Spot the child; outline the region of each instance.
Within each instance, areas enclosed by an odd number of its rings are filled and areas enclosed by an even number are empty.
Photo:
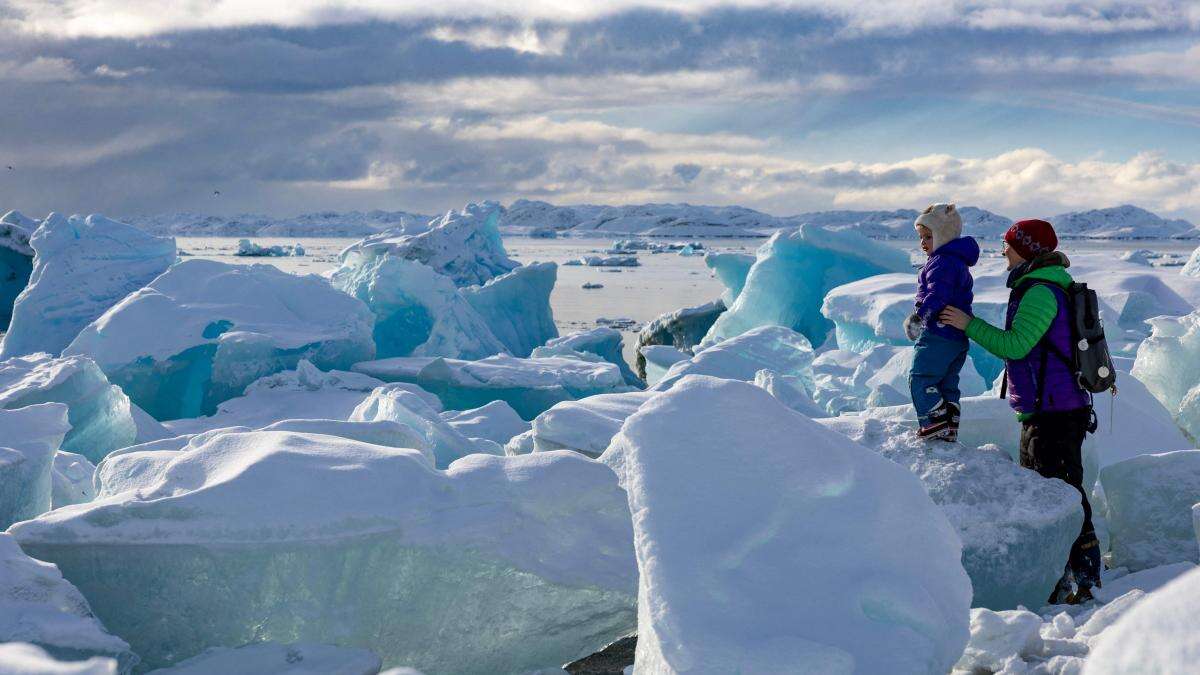
[[[929,206],[916,220],[914,226],[920,238],[920,246],[929,258],[919,273],[914,313],[905,323],[906,336],[916,341],[914,358],[909,380],[912,399],[919,423],[918,436],[953,442],[957,440],[960,412],[959,374],[967,355],[968,339],[962,330],[938,322],[938,315],[945,306],[951,305],[971,313],[973,280],[969,270],[979,259],[980,249],[973,237],[962,237],[962,220],[954,205],[940,203]]]

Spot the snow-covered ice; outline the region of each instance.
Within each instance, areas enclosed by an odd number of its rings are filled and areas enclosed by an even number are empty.
[[[602,326],[588,331],[580,331],[552,339],[534,350],[531,355],[535,357],[557,356],[580,357],[590,360],[588,354],[618,366],[626,384],[639,387],[644,384],[630,368],[623,355],[623,339],[620,332],[610,327]]]
[[[402,357],[359,363],[354,366],[355,371],[389,382],[405,382],[415,384],[439,397],[445,408],[459,410],[478,407],[495,400],[508,402],[525,420],[530,420],[559,402],[605,393],[630,391],[616,365],[601,360],[592,361],[561,357],[547,357],[522,359],[506,355],[496,355],[475,361],[436,358]]]
[[[608,447],[612,439],[619,431],[627,418],[652,396],[652,392],[634,391],[625,393],[605,394],[557,404],[534,419],[532,425],[532,450],[539,452],[563,449],[573,450],[591,457],[599,457]]]
[[[828,415],[877,407],[911,404],[911,395],[907,377],[916,351],[910,346],[892,346],[875,344],[862,353],[839,349],[824,351],[812,363],[812,398]],[[975,369],[973,359],[969,356],[960,374],[960,388],[964,396],[981,395],[986,389],[983,379]]]
[[[50,510],[52,503],[54,458],[69,428],[67,406],[57,403],[44,403],[11,410],[0,409],[0,528],[6,528],[14,522],[31,518]]]
[[[1200,659],[1200,632],[1196,628],[1196,608],[1200,606],[1200,570],[1193,570],[1150,594],[1103,633],[1096,641],[1084,669],[1084,675],[1115,675],[1131,673],[1192,673]]]
[[[782,375],[773,370],[763,369],[756,373],[754,381],[755,385],[765,390],[790,409],[811,418],[821,418],[830,416],[825,410],[816,404],[808,393],[802,378],[792,375]]]
[[[115,659],[98,656],[81,661],[56,659],[38,646],[22,642],[0,643],[0,671],[10,675],[118,675],[118,664]]]
[[[822,672],[946,673],[959,657],[968,637],[969,581],[959,561],[961,546],[953,528],[909,472],[783,406],[765,391],[750,384],[700,376],[688,377],[649,401],[627,421],[605,456],[619,455],[629,498],[640,579],[638,591],[638,641],[634,673]]]
[[[388,665],[411,665],[430,672],[477,673],[522,672],[570,661],[628,632],[634,627],[636,578],[629,513],[624,494],[609,468],[572,452],[542,453],[517,457],[472,456],[438,472],[417,453],[313,434],[261,432],[213,433],[207,441],[175,455],[150,483],[82,505],[66,507],[12,527],[12,534],[30,554],[54,562],[85,595],[106,626],[129,639],[148,667],[166,666],[218,646],[232,647],[258,640],[329,643],[373,650]]]
[[[342,647],[321,644],[258,642],[235,648],[215,647],[171,667],[154,671],[151,675],[376,675],[382,666],[378,656],[366,649]]]
[[[131,412],[130,401],[120,387],[111,384],[99,367],[88,358],[76,356],[57,358],[42,353],[0,361],[0,409],[14,409],[38,403],[55,402],[67,405],[70,430],[64,439],[62,449],[83,455],[94,463],[111,451],[134,443],[137,437],[137,426]]]
[[[800,332],[815,345],[822,345],[833,324],[820,313],[825,294],[835,286],[882,273],[912,270],[908,256],[897,249],[848,231],[834,232],[806,224],[795,230],[778,232],[760,248],[746,279],[744,288],[728,311],[721,315],[705,337],[703,343],[710,344],[738,335],[756,327],[767,325],[785,326]]]
[[[410,234],[405,230],[389,230],[368,237],[343,251],[343,264],[351,257],[367,260],[385,255],[424,264],[437,273],[450,278],[458,286],[482,285],[494,277],[508,273],[519,266],[505,251],[497,225],[503,210],[496,202],[469,203],[460,211],[451,210],[430,222],[428,230],[417,234]]]
[[[535,348],[559,336],[550,305],[550,299],[557,277],[557,266],[553,263],[531,263],[492,279],[482,286],[465,287],[461,291],[468,302],[484,320],[494,336],[515,356],[527,357]]]
[[[51,504],[52,508],[60,508],[67,505],[90,501],[95,495],[94,480],[96,466],[84,456],[60,450],[54,454],[52,469],[52,491]]]
[[[428,451],[424,453],[439,468],[446,468],[454,461],[464,456],[477,453],[490,454],[503,454],[503,449],[489,439],[478,440],[469,438],[440,416],[441,408],[436,399],[431,403],[427,393],[409,383],[394,383],[377,388],[351,412],[350,422],[368,422],[389,421],[403,425],[418,433]]]
[[[970,576],[974,594],[972,606],[1001,610],[1042,605],[1059,579],[1069,551],[1080,530],[1084,518],[1078,492],[1063,481],[1047,479],[1014,463],[1005,453],[994,447],[971,448],[961,444],[929,443],[916,438],[912,426],[858,415],[819,420],[820,424],[844,434],[912,472],[948,518],[962,540],[962,564]]]
[[[292,368],[303,358],[323,369],[348,369],[351,364],[375,357],[375,347],[371,337],[372,317],[365,304],[331,287],[326,280],[314,275],[291,275],[269,265],[232,265],[194,258],[176,264],[145,287],[126,297],[81,332],[65,351],[65,355],[84,354],[95,360],[112,382],[120,385],[134,402],[159,421],[213,414],[220,403],[242,394],[247,385],[264,376]]]
[[[1101,468],[1099,475],[1107,506],[1107,521],[1111,538],[1111,551],[1113,564],[1136,570],[1182,561],[1200,562],[1200,556],[1192,519],[1192,508],[1200,499],[1200,450],[1181,450],[1156,454],[1144,454]]]
[[[42,352],[58,355],[91,322],[123,298],[154,279],[176,260],[175,239],[150,235],[132,226],[94,214],[84,218],[51,213],[29,239],[36,254],[28,284],[16,299],[9,331],[0,344],[0,359]]]
[[[531,423],[522,419],[512,407],[503,401],[494,401],[481,407],[464,411],[446,411],[441,413],[441,417],[452,427],[468,438],[484,438],[503,445],[516,436],[531,430]]]
[[[1182,428],[1194,438],[1200,438],[1200,312],[1194,312],[1180,317],[1160,316],[1149,321],[1153,332],[1138,348],[1132,374],[1145,383],[1147,387],[1175,417]]]
[[[0,643],[19,642],[31,643],[45,650],[53,657],[66,660],[83,660],[95,656],[109,657],[119,661],[122,673],[138,662],[126,642],[109,633],[93,613],[88,602],[75,586],[65,580],[56,565],[28,556],[10,534],[0,533]]]
[[[674,382],[686,375],[704,375],[744,381],[753,381],[758,371],[764,369],[772,369],[784,375],[800,377],[806,384],[811,380],[811,367],[814,357],[814,351],[808,340],[798,332],[782,326],[764,325],[750,330],[737,336],[711,345],[697,352],[691,359],[675,363],[653,388],[660,391],[670,388]]]

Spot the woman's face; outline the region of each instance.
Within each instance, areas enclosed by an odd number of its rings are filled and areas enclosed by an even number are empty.
[[[1007,242],[1003,242],[1001,250],[1008,263],[1007,269],[1010,270],[1014,269],[1021,264],[1025,262],[1024,258],[1017,254],[1015,250],[1010,247]]]

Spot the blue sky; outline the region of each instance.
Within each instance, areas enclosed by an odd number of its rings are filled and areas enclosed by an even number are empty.
[[[828,208],[914,208],[939,199],[974,204],[1016,217],[1131,203],[1200,222],[1200,3],[1184,1],[944,0],[778,0],[643,0],[416,3],[355,0],[166,3],[105,0],[0,0],[0,166],[0,209],[130,214],[178,211],[295,213],[323,209],[404,209],[431,213],[480,199],[538,198],[557,203],[673,201],[751,206],[782,215]]]

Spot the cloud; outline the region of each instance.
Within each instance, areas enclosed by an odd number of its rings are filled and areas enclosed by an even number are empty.
[[[216,0],[182,3],[163,3],[144,0],[62,0],[53,3],[36,0],[9,0],[10,8],[19,18],[9,20],[21,31],[61,36],[138,37],[180,31],[269,25],[289,28],[374,21],[410,21],[424,19],[479,19],[516,18],[524,21],[583,22],[639,10],[674,13],[691,16],[732,9],[770,9],[829,16],[845,21],[850,29],[874,32],[949,26],[995,30],[1025,29],[1046,32],[1109,33],[1121,31],[1194,30],[1200,25],[1200,12],[1187,0],[1093,0],[1085,4],[1070,0],[878,0],[866,4],[857,0],[576,0],[566,3],[543,0],[443,0],[437,3],[387,0],[261,0],[251,3]]]
[[[437,26],[426,33],[429,37],[442,42],[462,42],[479,49],[507,49],[524,53],[562,55],[569,33],[564,29],[556,29],[541,31],[530,25],[508,28],[487,25],[468,28],[451,24]]]
[[[700,173],[702,169],[700,165],[692,163],[680,163],[673,166],[671,171],[685,183],[689,183],[695,179]]]
[[[74,65],[69,59],[44,57],[40,56],[24,62],[14,61],[0,61],[0,81],[31,83],[65,82],[77,79],[79,74]]]

